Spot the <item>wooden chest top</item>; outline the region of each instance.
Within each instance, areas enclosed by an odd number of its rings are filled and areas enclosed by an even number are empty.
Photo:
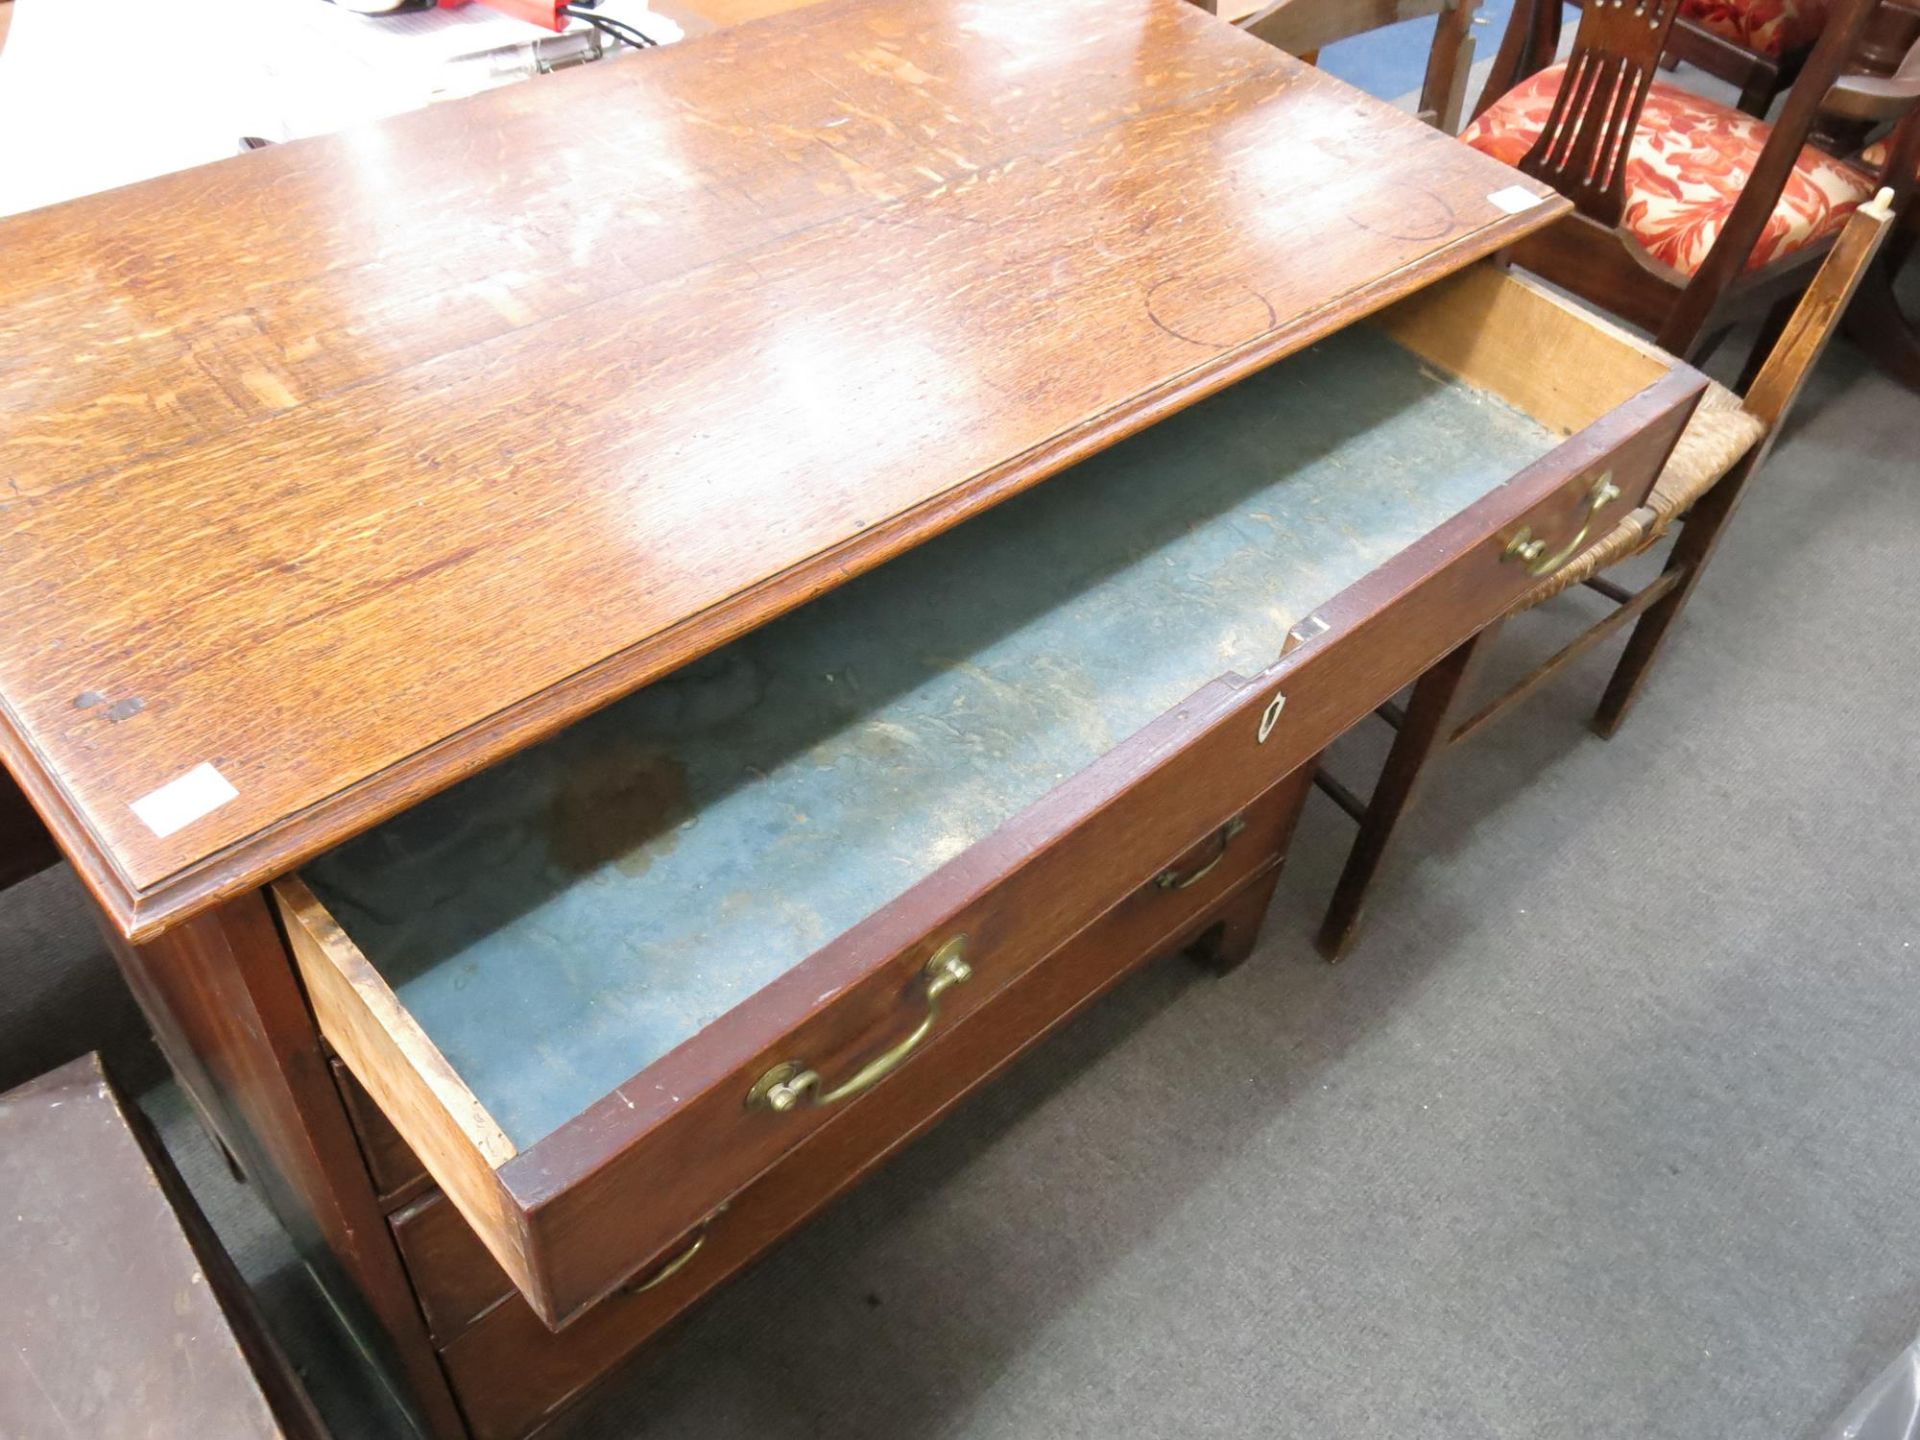
[[[1515,216],[1488,197],[1516,185],[1514,173],[1175,0],[840,0],[695,41],[13,218],[0,234],[0,750],[116,922],[136,939],[288,867],[1202,395],[1549,221],[1566,207],[1551,197]]]

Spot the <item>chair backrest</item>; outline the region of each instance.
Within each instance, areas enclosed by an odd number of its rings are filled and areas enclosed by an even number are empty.
[[[1564,75],[1547,122],[1518,168],[1573,200],[1578,210],[1604,225],[1617,225],[1624,210],[1627,154],[1678,8],[1680,0],[1586,0]]]
[[[1920,39],[1916,39],[1896,66],[1887,73],[1857,73],[1844,75],[1831,86],[1821,108],[1826,114],[1862,127],[1872,127],[1888,121],[1897,122],[1886,146],[1886,157],[1880,168],[1880,184],[1894,189],[1896,205],[1908,194],[1920,165],[1920,68]]]
[[[1440,17],[1420,89],[1419,117],[1451,133],[1459,127],[1474,49],[1470,26],[1480,0],[1268,0],[1247,13],[1235,15],[1232,0],[1215,0],[1223,14],[1242,29],[1293,55],[1312,59],[1324,46],[1400,22],[1434,16]]]
[[[1627,152],[1679,7],[1679,0],[1586,0],[1555,106],[1534,147],[1518,167],[1560,191],[1597,222],[1616,225],[1621,211]],[[1772,191],[1760,213],[1763,225],[1813,122],[1823,110],[1863,119],[1885,119],[1906,108],[1920,91],[1920,45],[1894,78],[1857,74],[1853,61],[1879,0],[1840,0],[1773,127],[1779,143],[1769,146],[1748,187]],[[1551,62],[1561,0],[1518,0],[1488,82],[1474,109],[1477,117],[1506,92]],[[1739,257],[1743,263],[1759,227]]]

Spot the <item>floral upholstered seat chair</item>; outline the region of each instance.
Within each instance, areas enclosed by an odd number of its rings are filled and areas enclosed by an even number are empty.
[[[1832,11],[1777,120],[1771,124],[1657,78],[1658,65],[1684,0],[1584,0],[1578,36],[1566,61],[1552,64],[1561,0],[1518,0],[1476,115],[1461,134],[1461,140],[1545,182],[1574,201],[1577,213],[1515,247],[1517,262],[1650,332],[1664,348],[1691,359],[1720,337],[1749,309],[1770,313],[1763,349],[1850,215],[1887,183],[1899,208],[1915,185],[1915,165],[1884,177],[1866,159],[1849,162],[1807,142],[1814,121],[1823,111],[1862,123],[1896,126],[1894,154],[1915,152],[1920,122],[1904,123],[1920,94],[1920,76],[1875,77],[1855,74],[1853,53],[1878,0],[1831,0]],[[1904,169],[1885,159],[1879,169]]]

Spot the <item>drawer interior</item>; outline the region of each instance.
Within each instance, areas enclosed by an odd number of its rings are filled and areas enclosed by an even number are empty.
[[[1281,653],[1289,625],[1553,448],[1565,434],[1636,392],[1671,364],[1512,278],[1480,270],[1290,358],[781,619],[312,863],[302,877],[468,1092],[462,1122],[493,1130],[481,1150],[497,1158],[527,1148],[1221,673],[1254,673]],[[1560,392],[1540,378],[1582,372],[1569,344],[1594,350],[1579,387]]]

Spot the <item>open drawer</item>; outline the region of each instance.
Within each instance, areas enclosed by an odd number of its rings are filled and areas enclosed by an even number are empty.
[[[556,1327],[687,1243],[701,1222],[836,1113],[856,1108],[898,1072],[939,1059],[920,1042],[970,1013],[1215,833],[1260,795],[1642,500],[1705,382],[1684,366],[1516,278],[1482,266],[1284,361],[746,637],[339,849],[275,888],[321,1030],[541,1318]]]

